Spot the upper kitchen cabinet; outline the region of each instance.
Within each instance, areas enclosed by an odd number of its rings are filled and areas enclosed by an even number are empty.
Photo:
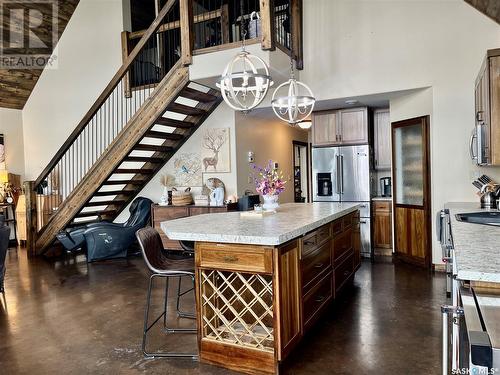
[[[391,129],[389,109],[379,109],[374,112],[374,130],[375,168],[378,170],[391,170]]]
[[[315,112],[312,117],[313,127],[312,125],[313,146],[333,146],[348,145],[365,144],[369,142],[368,108],[363,107],[361,108],[354,108],[331,111]]]
[[[361,108],[343,109],[338,112],[339,120],[338,129],[340,142],[344,145],[359,144],[364,144],[368,143],[368,109],[366,108]]]
[[[472,160],[479,165],[500,165],[500,49],[488,50],[475,83],[475,122],[470,141],[470,155]]]
[[[326,145],[338,144],[339,141],[337,129],[337,116],[336,111],[325,111],[323,112],[319,112],[313,113],[312,120],[313,124],[312,129],[313,141],[313,145],[321,146]]]

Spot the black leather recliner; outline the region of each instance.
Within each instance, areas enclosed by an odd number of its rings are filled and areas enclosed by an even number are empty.
[[[130,246],[135,240],[135,232],[148,224],[150,219],[152,201],[148,198],[138,197],[132,203],[130,207],[130,218],[124,223],[114,223],[105,221],[91,224],[60,232],[57,236],[58,239],[68,251],[73,251],[81,248],[87,251],[87,262],[107,259],[125,257]]]
[[[5,265],[5,260],[9,244],[10,233],[11,229],[8,225],[5,225],[5,219],[4,215],[0,214],[0,293],[4,293],[4,287]]]

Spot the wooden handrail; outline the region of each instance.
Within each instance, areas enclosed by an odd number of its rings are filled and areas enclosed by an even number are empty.
[[[37,188],[45,179],[51,171],[57,164],[65,153],[83,131],[87,125],[119,83],[123,77],[128,71],[134,61],[148,41],[156,32],[164,18],[176,2],[178,0],[168,0],[156,18],[152,23],[125,61],[101,94],[73,131],[35,181],[35,188]]]

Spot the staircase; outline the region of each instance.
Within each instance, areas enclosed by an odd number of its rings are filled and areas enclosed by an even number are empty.
[[[39,217],[36,244],[37,255],[43,253],[53,242],[57,233],[67,227],[104,220],[114,220],[205,120],[221,102],[221,94],[217,91],[189,81],[189,70],[183,63],[185,54],[180,49],[189,44],[189,35],[179,37],[162,25],[179,22],[181,30],[183,26],[183,4],[189,4],[182,0],[169,0],[118,71],[104,91],[36,181],[38,211],[44,212]]]

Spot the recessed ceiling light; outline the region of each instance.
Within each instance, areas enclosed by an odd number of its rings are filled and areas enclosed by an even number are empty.
[[[302,121],[298,123],[298,126],[302,129],[307,129],[311,128],[312,124],[313,123],[309,120],[304,120],[306,121]]]
[[[354,105],[358,103],[358,100],[347,100],[344,102],[348,105]]]

